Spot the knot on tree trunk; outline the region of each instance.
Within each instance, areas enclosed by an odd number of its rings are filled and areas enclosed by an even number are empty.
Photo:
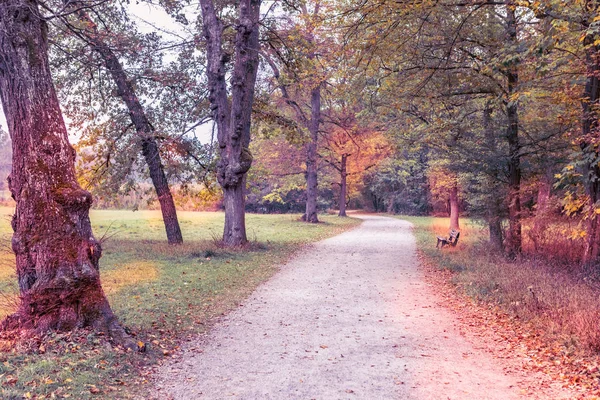
[[[72,211],[85,210],[89,210],[93,201],[92,195],[88,192],[74,185],[72,185],[55,188],[52,192],[54,198],[57,203],[63,206],[68,210]]]
[[[239,186],[252,164],[253,158],[248,148],[242,148],[239,161],[229,162],[224,159],[220,160],[217,166],[217,177],[223,188]]]

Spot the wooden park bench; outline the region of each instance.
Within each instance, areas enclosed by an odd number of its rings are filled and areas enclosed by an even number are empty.
[[[451,230],[448,238],[437,236],[437,241],[436,248],[442,248],[448,245],[452,247],[456,246],[458,242],[460,234],[460,232],[455,230]]]

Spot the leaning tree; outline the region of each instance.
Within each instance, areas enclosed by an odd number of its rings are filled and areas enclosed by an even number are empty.
[[[110,38],[117,36],[104,24],[105,29],[101,30],[88,13],[84,7],[86,3],[82,1],[72,1],[64,0],[66,10],[72,10],[72,17],[68,14],[61,18],[67,30],[98,54],[114,82],[117,94],[125,104],[139,140],[142,154],[148,167],[150,177],[155,190],[162,214],[169,245],[184,243],[179,223],[175,204],[164,169],[154,127],[130,78],[117,54],[110,45]],[[95,3],[88,6],[94,7]]]
[[[16,266],[21,300],[16,312],[5,319],[0,326],[5,330],[17,329],[42,332],[54,329],[63,331],[88,326],[107,333],[118,343],[129,346],[134,343],[118,322],[109,305],[100,283],[99,266],[101,247],[93,235],[89,218],[89,209],[92,203],[92,196],[80,187],[76,179],[74,166],[75,152],[68,141],[68,136],[51,77],[48,60],[48,28],[40,13],[38,0],[5,0],[0,3],[0,96],[13,146],[13,164],[8,186],[16,203],[16,211],[12,220],[13,235],[12,247],[16,257]]]

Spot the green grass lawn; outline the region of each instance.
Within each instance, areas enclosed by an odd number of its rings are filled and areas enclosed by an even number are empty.
[[[152,366],[159,358],[170,356],[184,337],[206,330],[218,316],[234,308],[260,284],[275,273],[278,266],[303,245],[337,234],[358,224],[357,219],[320,216],[321,224],[307,224],[298,221],[298,215],[247,215],[247,232],[252,244],[249,250],[230,250],[219,248],[216,243],[222,234],[224,214],[208,212],[179,212],[179,218],[185,242],[182,246],[168,246],[159,211],[125,211],[101,210],[90,213],[97,238],[104,237],[103,255],[100,261],[102,282],[112,307],[122,323],[150,348],[146,354],[133,354],[107,349],[96,335],[88,332],[77,335],[56,334],[43,342],[33,338],[27,350],[17,349],[0,354],[0,395],[1,399],[44,398],[129,398],[135,394],[143,396],[148,385],[145,376],[145,366]],[[0,207],[0,242],[7,245],[0,247],[0,298],[3,302],[0,313],[6,316],[11,310],[17,290],[13,258],[8,245],[11,233],[9,222],[12,209]]]

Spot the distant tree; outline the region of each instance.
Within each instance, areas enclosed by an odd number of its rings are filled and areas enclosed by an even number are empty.
[[[411,215],[426,215],[431,211],[430,200],[430,193],[426,175],[427,163],[427,149],[419,146],[413,148],[400,150],[365,173],[364,178],[364,194],[366,198],[370,199],[374,210],[392,213],[399,213]]]
[[[282,9],[266,30],[267,44],[262,54],[273,73],[272,87],[278,91],[280,96],[275,101],[279,106],[286,109],[301,131],[305,132],[306,170],[306,210],[302,220],[311,223],[319,223],[317,212],[319,178],[318,174],[319,166],[318,149],[323,120],[323,96],[337,47],[330,20],[328,23],[325,18],[327,11],[323,2],[308,0],[287,0],[282,3]]]
[[[0,2],[0,95],[13,145],[13,168],[9,181],[10,190],[17,203],[12,222],[13,231],[12,247],[16,257],[16,267],[20,293],[20,303],[16,312],[1,323],[4,330],[16,329],[43,332],[54,329],[63,331],[81,327],[90,326],[109,335],[118,343],[133,347],[134,343],[116,319],[102,290],[99,272],[100,244],[93,236],[88,213],[93,198],[77,184],[74,167],[75,153],[68,141],[68,136],[52,81],[48,59],[48,28],[36,0],[11,0]]]
[[[381,163],[390,153],[390,147],[385,138],[380,132],[375,131],[369,126],[361,126],[356,118],[356,111],[342,107],[328,107],[325,113],[327,117],[325,125],[326,132],[321,147],[320,156],[326,165],[333,169],[338,176],[335,185],[339,187],[338,206],[338,216],[346,217],[346,207],[351,195],[357,193],[362,185],[364,175]]]
[[[295,144],[280,133],[275,133],[278,127],[270,124],[265,126],[264,116],[258,116],[260,129],[250,145],[254,160],[252,168],[248,174],[248,195],[247,210],[258,212],[288,212],[301,213],[305,211],[306,196],[304,175],[305,171],[304,164],[305,155],[302,144]]]
[[[444,162],[446,160],[431,161],[428,170],[428,177],[430,189],[433,197],[438,197],[447,204],[447,209],[449,210],[450,220],[450,224],[449,228],[452,230],[459,230],[459,187],[457,174]]]

